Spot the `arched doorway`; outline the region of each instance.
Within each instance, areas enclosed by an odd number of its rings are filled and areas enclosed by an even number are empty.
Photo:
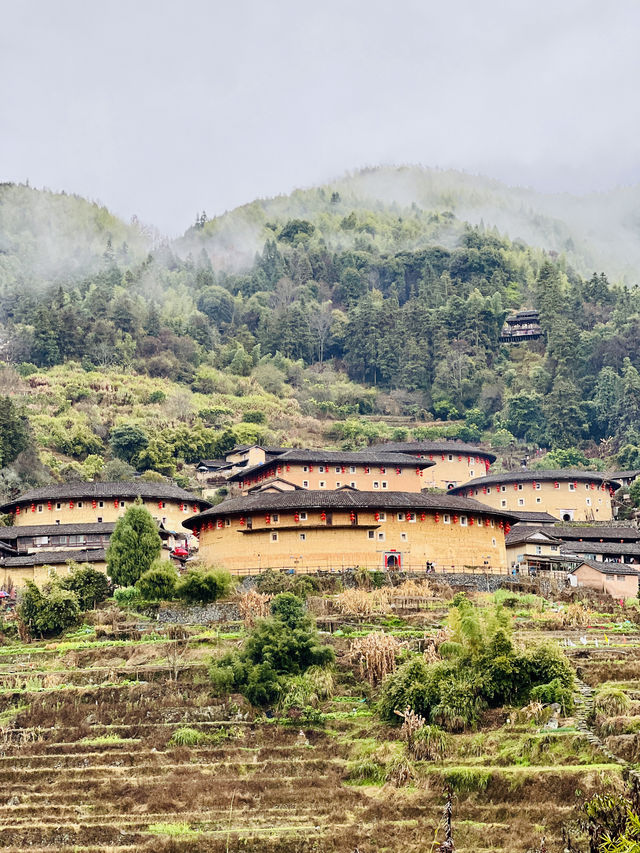
[[[397,552],[386,552],[385,555],[385,568],[392,571],[396,571],[401,569],[402,561],[402,555]]]

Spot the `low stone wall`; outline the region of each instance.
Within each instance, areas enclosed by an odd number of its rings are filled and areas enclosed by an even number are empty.
[[[166,623],[188,625],[201,625],[205,624],[236,621],[241,618],[237,605],[232,602],[219,602],[201,606],[186,606],[172,605],[158,609],[155,620],[160,623]]]

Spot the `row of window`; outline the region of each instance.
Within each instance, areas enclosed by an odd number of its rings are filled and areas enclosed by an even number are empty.
[[[522,507],[525,506],[525,498],[518,498],[518,506]],[[506,499],[502,499],[500,503],[502,508],[506,508],[508,503]],[[591,506],[592,504],[591,498],[586,498],[585,502],[586,506]],[[539,497],[536,497],[535,504],[541,504],[543,500]]]
[[[373,481],[372,487],[376,490],[381,488],[384,489],[388,489],[388,481]],[[357,488],[357,484],[356,481],[351,481],[347,484],[340,481],[336,481],[334,486],[330,488],[340,488],[344,485],[348,485],[352,488]],[[327,483],[324,479],[318,482],[318,489],[323,489],[327,488]],[[302,484],[304,488],[309,488],[309,481],[304,479]]]
[[[480,490],[475,488],[475,494],[479,495],[481,490],[483,494],[491,494],[491,486],[487,486]],[[495,487],[497,492],[506,492],[510,486],[504,485],[500,485]],[[573,492],[577,490],[577,484],[573,482],[568,482],[568,490]],[[542,485],[539,481],[532,484],[535,490],[541,490]],[[524,490],[524,484],[522,483],[515,484],[517,490],[520,491]],[[585,487],[587,491],[592,490],[592,484],[586,482]],[[560,483],[555,483],[553,488],[560,489]],[[594,483],[593,490],[597,490],[598,486]]]
[[[416,523],[418,516],[416,512],[411,512],[408,518],[406,512],[398,512],[394,514],[397,521],[402,522]],[[308,521],[308,515],[306,511],[299,511],[294,516],[296,521]],[[387,516],[385,512],[375,512],[375,518],[376,522],[387,522]],[[278,514],[273,513],[267,515],[269,524],[274,524],[280,521]],[[458,523],[462,526],[469,526],[469,518],[464,515],[457,517]],[[333,521],[332,513],[322,513],[323,521],[330,525]],[[252,528],[252,517],[240,520],[241,525]],[[450,524],[452,519],[451,514],[442,514],[442,520],[444,524]],[[231,526],[231,519],[227,517],[224,521],[224,526]],[[482,526],[482,519],[478,518],[477,521],[478,526]],[[495,521],[491,519],[490,524],[491,528],[495,526]],[[351,515],[357,518],[353,512]]]
[[[384,531],[369,530],[367,533],[368,540],[385,541],[386,536]],[[275,531],[272,531],[270,537],[270,542],[279,542],[279,533]],[[400,541],[407,542],[408,540],[408,533],[403,531],[404,532],[400,532]],[[307,537],[306,533],[302,532],[298,534],[299,538],[299,541],[306,541]],[[495,538],[492,538],[492,546],[496,546],[497,542]]]

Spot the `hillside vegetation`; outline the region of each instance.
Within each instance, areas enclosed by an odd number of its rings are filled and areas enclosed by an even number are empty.
[[[409,205],[409,189],[421,194],[421,204],[405,206],[382,199],[383,182],[394,178],[394,172],[365,173],[345,180],[338,189],[319,188],[269,202],[258,202],[213,221],[202,214],[180,242],[154,245],[137,225],[126,226],[98,205],[70,196],[5,185],[0,189],[0,331],[5,366],[0,378],[3,393],[21,402],[44,467],[29,466],[17,474],[31,478],[94,476],[114,456],[140,469],[185,477],[184,467],[202,457],[220,455],[237,441],[358,446],[389,437],[447,437],[489,441],[499,448],[519,442],[554,449],[553,464],[597,464],[616,455],[615,465],[640,464],[640,438],[635,427],[640,415],[640,290],[610,283],[605,272],[582,276],[570,261],[571,251],[560,254],[509,239],[494,229],[461,221],[434,174],[399,170],[394,187]],[[538,307],[545,336],[541,341],[509,347],[498,342],[503,320],[511,309]],[[368,209],[353,201],[379,187]],[[475,179],[467,182],[466,193],[482,197]],[[562,223],[553,226],[555,237],[565,233]]]

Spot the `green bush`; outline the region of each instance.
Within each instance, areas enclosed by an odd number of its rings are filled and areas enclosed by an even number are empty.
[[[155,521],[147,509],[138,501],[127,509],[124,515],[117,520],[106,554],[108,572],[114,583],[120,586],[131,586],[148,570],[161,553],[162,544]]]
[[[180,578],[175,587],[175,595],[189,604],[204,604],[213,602],[228,594],[233,584],[230,574],[224,570],[205,570],[193,568],[187,571],[185,575]]]
[[[240,691],[253,705],[262,706],[273,704],[290,686],[289,677],[302,675],[312,667],[323,667],[335,660],[331,647],[321,645],[314,625],[305,612],[302,602],[290,593],[281,593],[272,601],[272,617],[259,622],[248,637],[240,651],[229,653],[212,664],[210,674],[216,692],[221,693]],[[317,672],[313,679],[319,691]]]
[[[444,780],[455,792],[459,794],[485,791],[492,777],[491,772],[476,768],[455,768],[444,773]]]
[[[529,700],[539,702],[543,704],[548,704],[557,703],[561,705],[565,714],[573,711],[574,701],[572,689],[562,685],[561,679],[557,678],[548,683],[537,685],[531,689],[529,696]]]
[[[121,607],[127,608],[134,607],[142,602],[142,596],[135,586],[118,588],[114,592],[114,598],[117,604]]]
[[[175,589],[178,579],[178,575],[174,567],[165,562],[161,564],[155,564],[142,575],[136,583],[136,588],[139,592],[142,598],[148,601],[165,601],[170,600],[174,597]]]
[[[246,411],[242,417],[242,421],[246,423],[261,424],[265,424],[267,420],[265,413],[262,411]]]
[[[105,573],[94,568],[89,564],[74,564],[70,575],[59,582],[61,587],[76,594],[81,611],[91,609],[108,598],[111,591],[109,580]]]
[[[174,732],[170,741],[173,744],[180,746],[195,746],[206,742],[208,738],[207,734],[198,730],[188,727],[181,727]]]
[[[41,591],[32,581],[27,581],[26,586],[21,595],[18,611],[19,616],[32,634],[43,637],[55,636],[78,623],[80,614],[80,609],[77,596],[73,592],[64,589],[58,584],[53,584],[47,591]]]

